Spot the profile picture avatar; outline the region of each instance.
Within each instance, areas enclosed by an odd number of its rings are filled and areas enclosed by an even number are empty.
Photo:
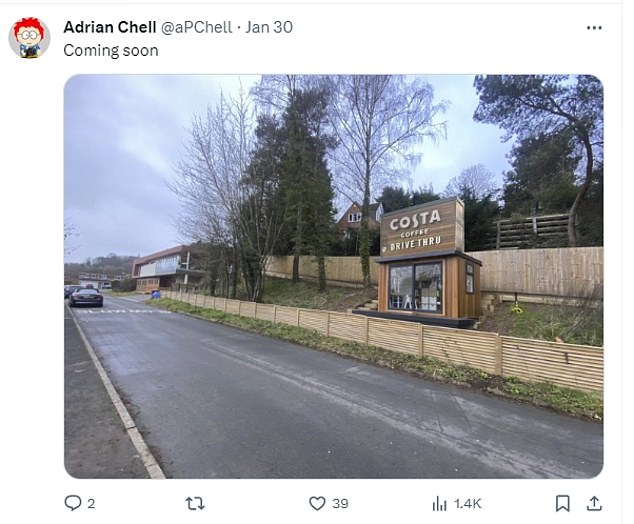
[[[15,52],[22,58],[30,59],[37,58],[48,48],[49,34],[47,27],[37,18],[33,17],[28,17],[20,20],[13,24],[10,34],[10,43]]]

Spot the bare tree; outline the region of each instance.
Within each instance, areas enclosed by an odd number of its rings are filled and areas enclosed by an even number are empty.
[[[360,234],[360,252],[364,283],[369,287],[370,279],[369,252],[370,248],[368,219],[371,196],[388,184],[395,185],[408,177],[411,169],[421,158],[420,148],[416,148],[425,138],[435,140],[444,135],[445,124],[434,120],[445,108],[445,103],[433,104],[433,88],[419,76],[410,82],[403,76],[353,75],[332,77],[334,95],[331,104],[331,121],[338,143],[331,166],[334,174],[337,190],[351,201],[362,201],[362,214]]]
[[[329,82],[328,77],[317,75],[262,75],[259,83],[252,88],[250,92],[254,98],[259,112],[268,113],[276,113],[280,114],[286,110],[289,104],[293,102],[298,92],[316,90],[320,91],[327,90]]]
[[[251,110],[246,94],[241,90],[236,97],[227,98],[223,94],[215,108],[208,108],[205,118],[197,116],[193,118],[189,142],[186,147],[184,157],[177,166],[178,177],[168,185],[179,198],[182,210],[178,222],[180,233],[189,238],[218,245],[224,245],[233,254],[232,275],[237,280],[238,266],[242,267],[248,298],[256,301],[261,297],[266,262],[272,251],[279,229],[275,223],[276,217],[268,215],[271,209],[262,201],[268,195],[252,176],[247,175],[254,144]],[[235,294],[235,280],[233,288]]]
[[[475,199],[484,199],[487,195],[492,196],[497,190],[493,173],[486,168],[483,164],[476,164],[464,169],[459,176],[454,177],[449,181],[442,196],[448,197],[459,196],[467,190]]]

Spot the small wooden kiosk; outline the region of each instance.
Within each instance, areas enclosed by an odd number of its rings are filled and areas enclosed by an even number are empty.
[[[365,312],[373,316],[455,327],[471,327],[480,314],[480,261],[464,253],[464,203],[458,198],[449,198],[384,214],[381,220],[381,256],[376,260],[380,265],[378,287],[378,312]]]

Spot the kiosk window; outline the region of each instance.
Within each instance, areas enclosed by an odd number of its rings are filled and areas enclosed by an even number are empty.
[[[412,266],[404,266],[402,267],[392,267],[390,270],[390,283],[389,308],[394,309],[411,309],[412,301]]]
[[[466,263],[466,293],[470,294],[474,294],[474,267],[472,263]]]
[[[429,263],[405,266],[397,266],[390,269],[389,309],[414,310],[438,313],[442,312],[442,262]]]

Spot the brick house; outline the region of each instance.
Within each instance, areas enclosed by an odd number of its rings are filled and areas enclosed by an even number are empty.
[[[361,205],[355,202],[353,202],[339,220],[336,225],[336,230],[344,233],[352,229],[359,229],[361,222]],[[382,203],[375,203],[369,205],[369,217],[368,224],[371,229],[374,228],[379,229],[381,218],[384,212]]]

